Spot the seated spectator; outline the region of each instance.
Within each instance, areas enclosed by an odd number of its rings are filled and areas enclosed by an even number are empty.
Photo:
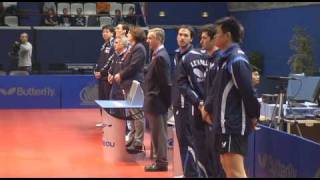
[[[73,26],[85,26],[86,24],[86,19],[82,13],[82,8],[77,8],[77,15],[73,18],[72,25]]]
[[[48,11],[48,13],[44,20],[44,25],[49,26],[57,26],[58,24],[58,18],[55,13],[55,12],[51,7]]]
[[[118,9],[116,9],[115,12],[115,17],[113,17],[113,26],[117,26],[119,23],[123,21],[122,14],[121,16],[121,11]]]
[[[17,2],[2,2],[5,12],[5,15],[8,16],[16,16],[17,14]]]
[[[136,16],[134,10],[135,9],[131,6],[130,6],[128,15],[126,16],[125,21],[129,24],[136,25],[137,19],[136,21]]]
[[[68,10],[67,8],[63,8],[63,16],[62,14],[59,18],[59,24],[62,26],[70,26],[71,24],[71,18],[69,14],[68,15]]]
[[[96,5],[96,10],[97,14],[108,14],[109,16],[110,8],[110,3],[106,2],[97,2]]]
[[[47,14],[50,8],[51,9],[55,12],[53,13],[56,13],[56,9],[57,9],[55,2],[44,2],[43,7],[43,14]]]
[[[0,2],[0,26],[3,26],[4,24],[4,18],[5,12],[4,7],[2,2]]]

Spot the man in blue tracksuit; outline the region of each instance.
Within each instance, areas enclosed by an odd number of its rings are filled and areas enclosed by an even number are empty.
[[[221,51],[221,58],[216,65],[217,69],[212,84],[214,88],[210,88],[205,102],[204,111],[202,111],[203,116],[208,122],[212,121],[216,137],[215,145],[220,154],[221,163],[227,177],[246,177],[244,165],[244,156],[246,155],[248,143],[248,135],[254,128],[259,117],[260,104],[259,103],[254,95],[252,84],[252,77],[250,65],[245,54],[241,49],[238,44],[241,41],[243,33],[243,27],[234,17],[226,17],[216,21],[216,33],[215,37],[216,45]]]
[[[180,151],[180,155],[182,164],[183,172],[184,177],[197,177],[197,171],[192,159],[191,155],[187,155],[188,153],[188,146],[191,146],[191,141],[192,139],[191,134],[190,123],[188,114],[191,106],[185,101],[184,97],[179,90],[177,84],[177,76],[181,60],[189,51],[193,48],[191,43],[194,33],[193,27],[183,25],[179,27],[177,37],[177,42],[179,47],[176,51],[176,53],[173,61],[171,61],[171,64],[174,68],[171,69],[172,81],[173,81],[172,92],[172,104],[175,123],[176,133]]]
[[[110,67],[112,58],[110,58],[114,53],[113,43],[114,39],[114,29],[112,26],[106,25],[102,27],[102,34],[104,41],[104,43],[101,48],[99,57],[97,61],[96,68],[94,69],[94,73],[95,77],[98,81],[98,94],[99,100],[108,100],[111,88],[111,86],[107,81],[107,76],[108,76],[107,72]],[[101,122],[100,122],[95,125],[98,127],[102,127],[105,125]],[[100,113],[102,113],[102,109],[100,109]]]
[[[204,98],[204,90],[205,76],[208,64],[208,62],[204,55],[205,55],[206,51],[202,50],[190,50],[182,59],[178,67],[176,77],[177,75],[177,84],[179,91],[184,98],[185,102],[189,106],[188,111],[184,112],[185,119],[183,119],[187,130],[189,128],[191,136],[187,145],[187,155],[186,159],[191,158],[188,165],[196,167],[196,177],[208,177],[208,161],[208,147],[205,141],[206,137],[205,130],[206,124],[202,121],[200,112],[198,108],[201,100],[202,102]]]
[[[204,94],[204,102],[208,92],[210,88],[215,88],[212,84],[217,69],[215,65],[219,59],[221,55],[221,51],[215,46],[214,36],[216,32],[215,25],[211,24],[202,26],[200,30],[201,38],[200,42],[202,49],[206,49],[206,57],[208,64],[206,72]],[[206,160],[208,161],[207,167],[208,177],[225,177],[225,173],[222,168],[220,161],[219,153],[216,150],[214,146],[215,138],[215,132],[211,124],[205,122],[205,132],[206,138],[205,142],[207,146],[208,150],[208,155]],[[200,111],[203,106],[204,105],[200,105]],[[196,141],[200,141],[198,138]],[[200,157],[201,155],[205,153],[201,153]],[[200,118],[203,120],[205,119]]]

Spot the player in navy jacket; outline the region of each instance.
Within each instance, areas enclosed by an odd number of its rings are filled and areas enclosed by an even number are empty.
[[[176,77],[177,75],[177,83],[178,89],[181,94],[185,100],[185,104],[189,105],[188,111],[184,111],[185,118],[183,120],[185,124],[186,128],[191,130],[190,134],[191,134],[188,144],[187,148],[187,152],[190,158],[192,158],[194,165],[197,170],[197,177],[208,177],[207,168],[208,151],[207,147],[208,147],[204,140],[205,140],[205,122],[203,122],[201,118],[201,114],[198,108],[200,101],[203,101],[204,96],[205,80],[205,76],[208,64],[207,60],[204,55],[205,55],[206,51],[202,50],[196,50],[194,49],[187,53],[182,59],[178,67]],[[187,123],[186,121],[190,121]]]
[[[194,29],[190,26],[183,25],[178,28],[177,41],[179,47],[176,51],[174,61],[171,61],[171,64],[175,66],[171,71],[174,79],[173,83],[172,94],[172,104],[176,130],[177,138],[179,146],[180,154],[182,165],[184,177],[198,177],[199,173],[198,173],[194,159],[191,154],[188,150],[188,147],[192,147],[191,119],[189,115],[191,111],[191,103],[186,101],[179,88],[177,83],[179,74],[179,70],[181,69],[181,62],[185,55],[193,49],[191,42],[194,34]]]
[[[226,17],[216,21],[217,29],[215,37],[216,45],[222,50],[221,58],[216,65],[218,69],[213,80],[212,87],[208,93],[209,98],[206,99],[204,110],[211,114],[211,121],[213,121],[216,134],[216,147],[219,151],[222,165],[226,173],[227,177],[246,177],[244,165],[244,156],[246,155],[248,143],[248,135],[255,126],[260,113],[260,105],[254,95],[252,84],[251,86],[252,77],[250,65],[245,54],[238,45],[243,35],[243,27],[234,17]]]
[[[201,38],[200,42],[202,49],[206,50],[205,58],[207,59],[208,63],[205,79],[204,100],[206,99],[208,90],[211,88],[214,88],[212,84],[215,75],[214,75],[217,70],[215,65],[220,58],[221,50],[215,46],[215,41],[214,36],[216,32],[216,28],[214,24],[208,24],[201,27],[200,32],[201,34]],[[219,177],[217,178],[225,177],[225,173],[220,162],[219,154],[216,150],[214,145],[215,139],[215,131],[212,126],[211,122],[205,122],[205,138],[201,141],[197,140],[196,142],[201,144],[202,143],[206,143],[206,148],[201,148],[203,149],[200,155],[200,159],[204,157],[204,164],[206,164],[206,169],[209,177]],[[203,103],[199,105],[199,110],[203,109]],[[205,118],[201,118],[204,122]],[[206,156],[203,154],[208,154]]]

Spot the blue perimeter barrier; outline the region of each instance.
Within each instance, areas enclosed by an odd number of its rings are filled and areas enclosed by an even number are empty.
[[[249,135],[249,148],[247,157],[245,159],[245,164],[248,177],[270,177],[274,178],[277,177],[281,178],[286,177],[300,178],[305,177],[320,177],[320,144],[314,142],[307,139],[280,131],[261,125],[261,129]]]
[[[94,101],[98,99],[98,93],[97,82],[93,75],[32,75],[28,76],[0,76],[0,108],[96,108],[98,107]]]
[[[97,82],[93,75],[31,75],[29,76],[0,76],[0,108],[97,108],[98,106],[94,101],[98,96]],[[314,142],[310,140],[260,125],[261,129],[249,135],[249,145],[247,157],[245,159],[245,165],[248,177],[320,177],[320,144]]]

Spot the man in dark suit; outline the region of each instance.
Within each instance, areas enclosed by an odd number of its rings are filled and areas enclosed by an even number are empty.
[[[146,50],[142,42],[144,42],[146,38],[144,30],[138,27],[131,27],[128,33],[128,39],[130,43],[131,47],[127,56],[126,60],[124,60],[122,64],[121,69],[119,73],[115,74],[114,78],[116,82],[121,83],[127,95],[128,94],[133,80],[139,81],[143,87],[143,82],[144,74],[143,70],[146,59]],[[133,133],[127,144],[129,153],[140,153],[143,149],[144,134],[144,130],[145,122],[143,117],[139,117],[134,116],[132,124],[132,129]],[[130,114],[142,114],[136,109],[129,109]]]
[[[148,67],[147,72],[145,76],[144,93],[144,110],[146,119],[148,119],[150,124],[152,144],[155,152],[156,157],[156,161],[151,165],[145,167],[145,171],[168,171],[167,148],[167,126],[168,114],[167,116],[168,109],[171,103],[171,89],[170,64],[170,59],[168,54],[166,50],[163,45],[164,44],[165,34],[164,30],[160,28],[155,28],[148,31],[147,41],[150,48],[153,50],[152,59]]]

